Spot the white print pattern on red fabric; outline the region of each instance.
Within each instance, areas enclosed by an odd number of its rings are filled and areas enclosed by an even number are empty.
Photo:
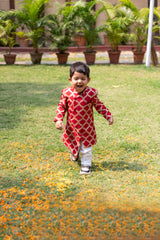
[[[80,142],[81,140],[85,147],[89,147],[97,143],[93,114],[93,105],[98,113],[102,114],[107,121],[111,117],[112,117],[109,111],[102,102],[98,99],[97,94],[97,90],[87,86],[85,90],[80,94],[72,87],[67,88],[62,90],[62,95],[60,101],[58,105],[56,117],[55,117],[54,121],[62,121],[67,111],[67,121],[65,129],[63,133],[63,141],[64,143],[77,158]]]

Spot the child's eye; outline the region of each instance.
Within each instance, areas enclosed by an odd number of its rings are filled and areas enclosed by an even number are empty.
[[[79,79],[80,78],[74,78],[75,81],[78,81]],[[80,80],[83,81],[85,81],[85,78],[81,78]]]

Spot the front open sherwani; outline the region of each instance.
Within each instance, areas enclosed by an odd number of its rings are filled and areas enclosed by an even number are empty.
[[[57,109],[56,116],[54,121],[62,121],[67,111],[67,122],[63,134],[63,141],[64,143],[74,155],[76,158],[79,150],[80,142],[82,142],[85,147],[89,147],[97,143],[95,127],[94,125],[93,106],[94,106],[98,113],[102,114],[106,120],[112,117],[110,112],[108,108],[106,108],[104,104],[99,100],[97,94],[97,90],[87,86],[83,92],[79,93],[72,87],[67,88],[62,90],[62,95],[59,103]]]

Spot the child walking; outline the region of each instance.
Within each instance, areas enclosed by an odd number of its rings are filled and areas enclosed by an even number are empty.
[[[56,123],[56,128],[60,130],[64,129],[63,133],[63,140],[64,144],[68,147],[71,153],[71,160],[76,162],[79,158],[79,154],[81,157],[81,169],[80,174],[91,174],[92,152],[92,146],[97,143],[95,128],[94,124],[93,109],[93,105],[98,113],[102,114],[104,118],[108,120],[109,125],[113,124],[113,118],[109,110],[98,98],[97,94],[97,90],[88,86],[90,79],[90,69],[85,63],[81,62],[76,62],[71,65],[70,70],[70,77],[69,79],[71,86],[62,90],[61,98],[57,108],[56,116],[54,120]],[[66,111],[67,113],[67,120],[65,128],[64,128],[63,121]]]

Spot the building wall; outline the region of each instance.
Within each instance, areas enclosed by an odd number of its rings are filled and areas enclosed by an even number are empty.
[[[132,0],[133,4],[134,3],[136,7],[140,9],[144,7],[148,7],[148,0]],[[52,6],[55,6],[55,0],[50,0],[50,1],[51,8],[55,8]],[[110,3],[114,4],[118,3],[118,0],[109,0]],[[66,1],[64,0],[60,0],[57,2],[63,3]],[[160,0],[158,0],[158,6],[160,6]]]
[[[0,10],[8,10],[10,7],[9,0],[0,0]]]
[[[58,7],[56,0],[50,0],[49,6],[46,10],[46,14],[50,13],[54,13]],[[132,0],[136,7],[140,9],[146,7],[148,7],[148,0]],[[10,1],[12,0],[0,0],[0,10],[9,10],[10,8]],[[99,17],[97,21],[97,25],[100,25],[102,22],[106,17],[104,11]],[[16,10],[18,7],[19,9],[20,3],[24,0],[14,0]],[[104,42],[104,41],[103,37],[104,33],[101,33],[100,35],[100,39],[103,44]],[[118,0],[109,0],[110,3],[114,4],[118,3]],[[61,6],[64,2],[65,4],[65,0],[58,0],[58,2]],[[160,0],[158,0],[158,6],[160,6]]]
[[[17,0],[19,1],[15,0],[15,9],[16,9],[20,8],[21,4],[23,1],[24,0]],[[2,0],[0,0],[0,1],[1,1]]]
[[[148,7],[148,0],[132,0],[132,1],[136,6],[137,7],[139,8]],[[6,10],[10,9],[10,0],[0,0],[0,10]],[[55,2],[57,1],[53,0],[50,0],[50,9],[47,10],[47,12],[53,12],[56,6],[55,7]],[[15,8],[17,8],[19,4],[19,2],[23,1],[21,0],[15,0]],[[109,1],[113,4],[115,4],[119,1],[117,0],[111,0]],[[59,0],[58,2],[61,4],[62,4],[66,1],[64,0]],[[160,6],[160,0],[158,0],[158,6]]]

